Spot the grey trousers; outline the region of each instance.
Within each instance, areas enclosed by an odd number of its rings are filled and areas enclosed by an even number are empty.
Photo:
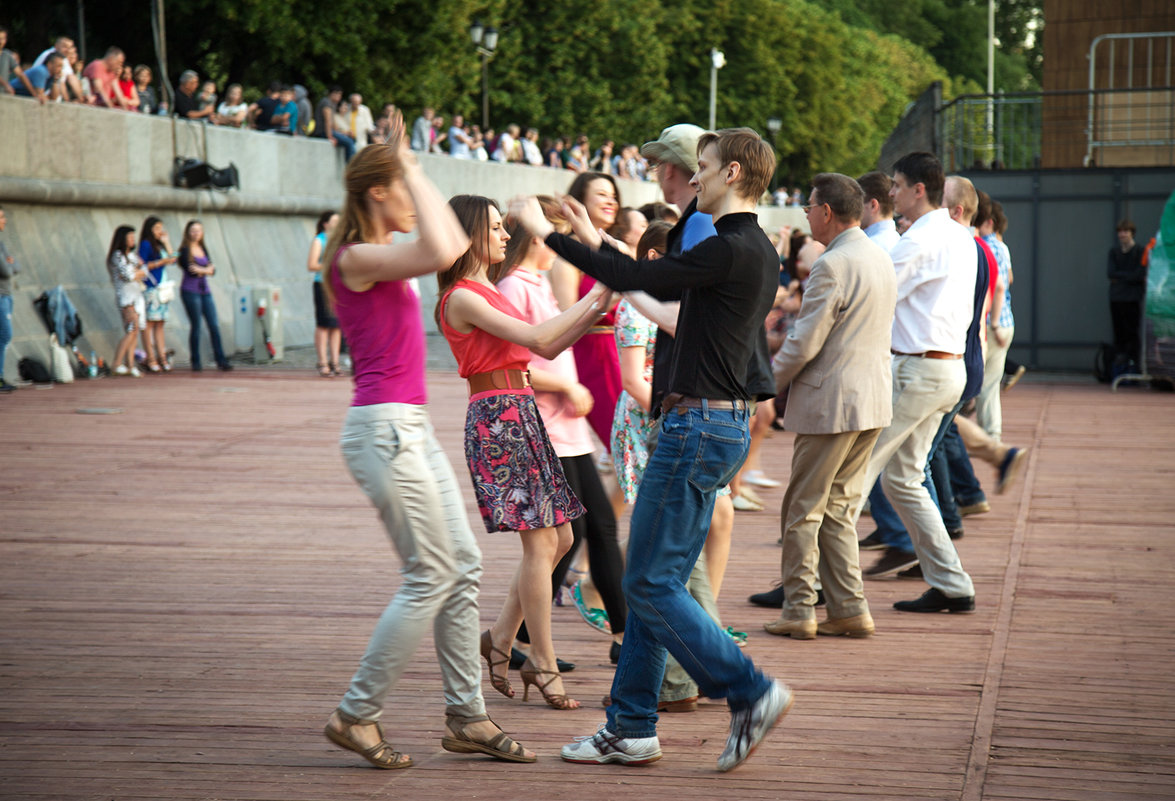
[[[467,717],[485,714],[479,659],[479,621],[478,598],[482,556],[470,528],[456,476],[434,433],[424,406],[391,403],[350,408],[345,420],[341,437],[342,454],[353,477],[372,502],[402,563],[400,588],[380,617],[364,655],[338,708],[366,722],[380,719],[386,697],[410,663],[424,635],[431,625],[442,678],[447,713]]]

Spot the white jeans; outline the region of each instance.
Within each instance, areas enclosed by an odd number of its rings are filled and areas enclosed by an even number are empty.
[[[460,489],[451,466],[436,439],[424,406],[390,403],[350,408],[340,437],[343,456],[352,475],[375,506],[402,563],[402,585],[381,616],[339,709],[364,721],[379,720],[386,696],[410,663],[422,638],[431,625],[443,683],[447,712],[465,717],[485,714],[480,684],[478,592],[482,557],[468,522]]]
[[[924,470],[932,443],[943,417],[958,403],[966,383],[966,369],[962,359],[948,360],[894,355],[892,362],[893,386],[893,421],[881,434],[870,459],[865,485],[870,488],[884,469],[883,490],[908,531],[927,583],[951,598],[974,596],[971,578],[963,569],[956,549],[949,537],[940,513],[923,485]]]
[[[996,341],[993,329],[989,326],[987,330],[987,341],[982,388],[976,402],[976,417],[981,427],[998,443],[1002,437],[1002,411],[1000,390],[1007,356],[1014,334],[1014,328],[1003,329],[1007,337],[1007,345],[1001,347]]]

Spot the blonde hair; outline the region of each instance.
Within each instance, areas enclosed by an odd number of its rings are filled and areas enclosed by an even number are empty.
[[[353,157],[347,167],[344,176],[345,199],[340,214],[340,219],[328,241],[323,257],[325,267],[323,284],[328,301],[333,308],[335,302],[333,280],[337,266],[335,260],[337,252],[345,245],[363,242],[377,243],[373,231],[373,222],[367,208],[367,193],[372,188],[388,186],[403,176],[403,168],[399,155],[399,140],[383,144],[370,144]]]

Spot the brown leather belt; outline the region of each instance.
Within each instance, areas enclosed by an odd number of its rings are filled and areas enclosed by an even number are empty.
[[[663,414],[668,414],[671,409],[678,409],[678,414],[684,414],[689,408],[702,408],[704,403],[708,409],[723,410],[746,410],[749,402],[742,400],[730,400],[704,399],[687,396],[677,393],[670,393],[662,400],[661,409]]]
[[[531,384],[529,371],[514,369],[504,369],[470,375],[467,379],[471,396],[482,392],[499,390],[517,390],[529,388]]]
[[[927,358],[943,360],[955,360],[964,358],[963,354],[957,354],[939,351],[928,351],[921,353],[905,353],[891,350],[892,355],[906,356],[922,358]]]

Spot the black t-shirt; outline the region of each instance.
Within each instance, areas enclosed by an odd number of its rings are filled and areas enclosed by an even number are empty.
[[[266,96],[257,103],[258,110],[255,120],[255,127],[259,130],[268,130],[272,129],[272,117],[279,103],[279,98]]]
[[[318,103],[315,110],[315,125],[312,137],[328,138],[328,130],[331,126],[327,123],[325,109],[329,108],[332,113],[332,117],[335,111],[334,106],[329,97],[324,97]]]
[[[189,117],[191,113],[199,110],[199,103],[195,95],[187,95],[182,91],[176,92],[175,103],[175,115],[184,118]]]
[[[760,361],[756,353],[759,338],[765,341],[764,320],[774,301],[778,280],[778,255],[752,213],[734,213],[714,221],[718,235],[702,241],[686,253],[639,262],[608,248],[594,251],[567,236],[551,233],[545,243],[570,263],[616,291],[645,290],[657,298],[674,291],[681,291],[680,325],[677,332],[667,391],[697,398],[750,400],[759,397],[758,375],[747,366]]]

